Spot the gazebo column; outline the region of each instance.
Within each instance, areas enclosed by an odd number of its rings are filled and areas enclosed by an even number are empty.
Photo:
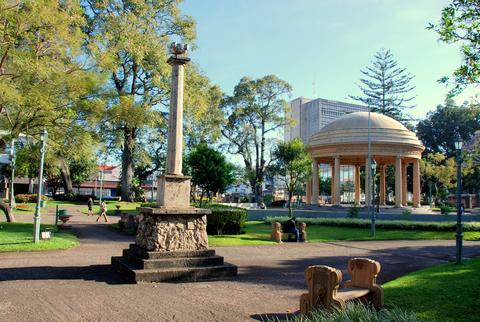
[[[331,172],[331,203],[333,206],[334,200],[335,181],[334,176],[335,178],[334,167],[334,162],[331,166],[330,164],[331,169],[330,174]]]
[[[308,180],[306,184],[306,204],[311,204],[311,198],[312,200],[311,196],[312,180]]]
[[[318,206],[319,200],[319,175],[318,162],[319,161],[315,160],[313,162],[313,167],[312,190],[312,204]]]
[[[371,204],[371,183],[369,182],[369,178],[371,175],[371,168],[369,164],[370,164],[370,160],[367,156],[365,164],[365,206],[369,207]]]
[[[395,206],[398,207],[402,207],[402,160],[400,156],[397,156],[395,166]]]
[[[386,204],[386,190],[385,177],[386,165],[382,164],[379,169],[380,173],[379,193],[380,203],[381,206],[385,206]]]
[[[419,159],[415,159],[413,165],[413,207],[420,207],[420,161]]]
[[[355,202],[358,206],[360,203],[361,186],[360,183],[360,165],[356,164],[355,167],[355,174],[354,178],[355,186]]]
[[[402,205],[404,206],[408,206],[407,198],[408,194],[407,177],[407,171],[408,163],[404,162],[403,164],[402,162]]]
[[[340,157],[336,155],[334,165],[334,192],[333,205],[335,206],[339,206],[340,204],[340,186],[341,188],[340,181]]]

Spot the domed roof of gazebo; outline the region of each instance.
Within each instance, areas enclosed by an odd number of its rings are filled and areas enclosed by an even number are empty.
[[[368,112],[356,112],[347,114],[328,124],[310,138],[308,145],[312,148],[319,146],[331,145],[354,144],[363,144],[368,142]],[[371,140],[372,144],[405,145],[423,149],[424,147],[415,134],[398,121],[382,114],[372,112],[370,118],[370,126]]]

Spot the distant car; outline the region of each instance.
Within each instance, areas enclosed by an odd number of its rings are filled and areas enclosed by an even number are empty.
[[[282,207],[282,208],[286,206],[287,202],[286,200],[274,200],[276,201],[272,201],[271,206],[274,207]]]

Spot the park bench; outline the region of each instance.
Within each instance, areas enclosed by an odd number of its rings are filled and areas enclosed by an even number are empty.
[[[287,237],[286,241],[292,241],[307,242],[307,238],[306,225],[304,222],[300,223],[298,228],[299,232],[299,240],[297,240],[297,238],[296,234],[292,231],[285,231],[284,228],[281,223],[277,222],[273,222],[272,224],[272,228],[271,239],[272,240],[278,243],[282,243],[283,237],[283,235],[287,235]]]
[[[135,229],[135,231],[138,227],[138,223],[139,217],[137,214],[133,214],[125,212],[121,213],[120,218],[118,223],[121,230],[128,229]]]
[[[376,284],[376,278],[381,268],[380,263],[376,261],[366,258],[354,258],[349,260],[348,264],[348,268],[351,278],[345,283],[344,288],[338,289],[342,279],[342,274],[340,270],[328,266],[320,265],[310,266],[306,269],[304,274],[308,287],[308,293],[302,294],[300,298],[300,310],[302,314],[306,314],[315,309],[330,309],[333,307],[344,308],[348,301],[358,300],[363,303],[372,305],[376,308],[383,307],[383,290],[380,286]]]

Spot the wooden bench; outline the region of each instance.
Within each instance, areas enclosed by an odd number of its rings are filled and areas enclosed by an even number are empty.
[[[283,232],[281,223],[277,222],[273,222],[272,227],[271,240],[276,242],[279,243],[283,243],[282,239],[283,235],[287,235],[288,241],[292,240],[291,239],[291,235],[295,236],[294,237],[293,239],[297,239],[296,238],[294,233],[287,232]],[[300,223],[298,228],[300,233],[300,242],[307,242],[307,238],[306,225],[304,222]]]
[[[327,266],[322,265],[310,266],[305,270],[305,277],[308,287],[308,293],[302,294],[300,300],[300,310],[302,314],[306,314],[315,309],[330,309],[334,307],[344,308],[347,301],[358,300],[366,304],[370,304],[377,308],[383,307],[383,290],[380,286],[376,284],[376,278],[381,268],[380,263],[376,261],[366,258],[354,258],[349,260],[348,267],[351,279],[346,282],[344,288],[338,289],[342,279],[342,274],[340,270]]]

